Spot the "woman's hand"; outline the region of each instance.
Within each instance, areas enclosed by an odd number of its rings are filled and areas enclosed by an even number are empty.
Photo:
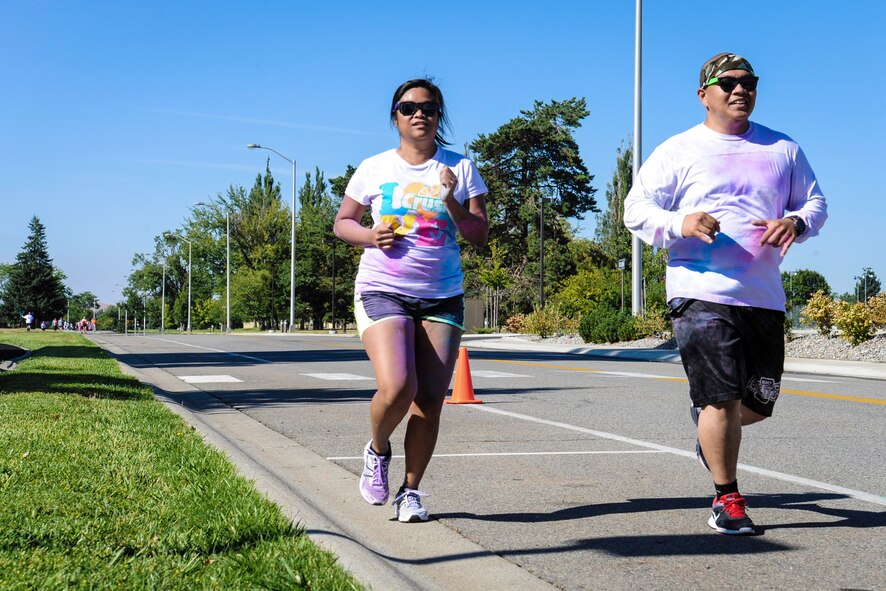
[[[448,167],[444,167],[440,172],[440,180],[442,185],[442,189],[440,193],[440,196],[444,204],[454,199],[454,195],[458,180],[452,169]]]
[[[382,250],[390,249],[393,245],[395,238],[394,228],[392,224],[382,222],[372,228],[373,234],[372,241],[373,245]]]

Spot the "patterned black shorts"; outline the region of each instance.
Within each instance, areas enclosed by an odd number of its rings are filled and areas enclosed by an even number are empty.
[[[763,416],[770,416],[780,391],[781,378],[784,368],[784,313],[768,309],[727,305],[691,299],[676,298],[668,302],[675,336],[690,386],[690,396],[694,405],[702,407],[709,404],[741,399],[743,405]]]

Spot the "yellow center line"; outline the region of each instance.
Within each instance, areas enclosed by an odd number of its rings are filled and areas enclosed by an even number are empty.
[[[872,398],[852,396],[788,389],[782,388],[781,392],[790,394],[810,397],[830,399],[868,404],[882,405],[886,405],[886,400]],[[576,371],[590,373],[613,373],[608,371],[545,363],[505,360],[483,360],[499,363],[572,371]],[[663,377],[651,376],[647,379],[670,381],[688,382],[687,378],[673,377]]]
[[[872,398],[796,390],[782,388],[780,392],[796,395],[868,404],[881,405],[886,405],[886,400]],[[609,374],[613,371],[593,369],[548,363],[490,359],[483,359],[489,362],[513,365],[589,373]],[[353,349],[362,347],[356,345],[332,343],[325,341],[308,341],[314,344],[322,344],[327,346]],[[685,377],[669,377],[651,376],[646,379],[666,381],[689,382]]]
[[[823,393],[797,390],[787,389],[781,389],[781,392],[798,395],[811,397],[831,399],[869,404],[886,405],[886,400],[862,397]]]

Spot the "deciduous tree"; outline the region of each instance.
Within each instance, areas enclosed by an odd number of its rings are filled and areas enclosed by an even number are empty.
[[[489,189],[488,204],[490,223],[490,241],[500,248],[505,267],[516,275],[512,292],[523,312],[531,310],[539,292],[541,239],[544,235],[545,291],[552,290],[557,283],[574,272],[567,246],[574,234],[567,218],[581,219],[588,211],[596,211],[595,189],[590,185],[593,177],[588,171],[580,155],[573,133],[589,113],[585,99],[572,98],[564,101],[536,102],[531,110],[526,110],[491,134],[481,134],[469,147]]]

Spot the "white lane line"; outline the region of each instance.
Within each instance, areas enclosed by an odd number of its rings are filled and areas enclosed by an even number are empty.
[[[194,375],[192,376],[176,376],[183,381],[190,384],[203,383],[239,383],[243,381],[241,380],[229,375]]]
[[[605,432],[598,431],[503,410],[488,406],[474,405],[466,405],[475,410],[493,413],[527,421],[584,433],[607,439],[681,456],[688,457],[696,461],[695,453],[670,447]],[[753,473],[784,481],[820,489],[881,505],[886,505],[886,497],[842,487],[797,476],[739,463],[738,468],[744,471]]]
[[[622,377],[656,378],[657,379],[663,378],[672,379],[673,376],[643,373],[631,372],[605,371],[595,371],[594,374],[599,375],[606,375]]]
[[[663,451],[655,450],[613,450],[609,451],[578,451],[532,452],[499,452],[477,453],[464,453],[434,454],[433,458],[460,457],[490,457],[513,456],[539,456],[562,455],[600,455],[641,454],[664,453]],[[341,457],[327,457],[326,460],[362,460],[363,456],[343,456]],[[405,458],[405,455],[393,455],[392,458]]]
[[[838,381],[832,380],[827,380],[806,378],[802,378],[782,376],[782,381],[808,382],[821,383],[839,383]]]
[[[374,378],[347,373],[304,373],[299,375],[301,375],[329,381],[342,380],[374,380]]]
[[[488,370],[472,370],[471,373],[472,377],[493,378],[520,378],[533,377],[528,375]]]
[[[177,344],[182,346],[195,348],[244,358],[262,363],[271,363],[271,361],[238,353],[234,353],[209,347],[201,346],[183,342],[155,337],[146,337],[155,340]]]

